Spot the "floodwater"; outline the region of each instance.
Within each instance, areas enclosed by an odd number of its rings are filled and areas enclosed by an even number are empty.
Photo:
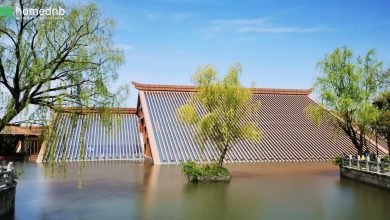
[[[243,164],[228,165],[233,178],[231,183],[187,183],[181,173],[180,166],[154,166],[121,161],[115,162],[100,162],[66,163],[54,166],[31,163],[16,164],[24,169],[24,174],[18,181],[15,212],[11,219],[165,219],[292,219],[390,219],[390,192],[346,179],[340,179],[337,167],[329,163],[301,163]]]

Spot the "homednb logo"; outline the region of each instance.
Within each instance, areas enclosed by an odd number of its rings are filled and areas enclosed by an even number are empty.
[[[12,18],[13,16],[13,11],[12,7],[1,7],[0,5],[0,15],[1,17]]]
[[[14,11],[12,7],[0,7],[0,16],[7,18],[11,18],[15,16],[16,19],[20,19],[23,17],[29,18],[30,17],[37,17],[41,18],[58,19],[62,19],[63,17],[66,13],[65,9],[60,6],[56,7],[53,7],[49,6],[51,7],[41,8],[23,8],[16,7]]]

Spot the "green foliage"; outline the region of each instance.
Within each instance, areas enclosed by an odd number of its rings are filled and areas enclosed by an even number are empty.
[[[318,67],[322,74],[317,77],[314,84],[314,91],[316,92],[323,107],[313,106],[308,112],[317,124],[320,124],[325,115],[330,113],[336,116],[331,124],[345,132],[350,138],[360,155],[365,144],[365,137],[369,130],[370,126],[376,119],[378,115],[378,109],[371,104],[374,98],[383,86],[380,79],[384,77],[382,69],[382,63],[376,59],[374,50],[370,50],[364,57],[360,57],[354,58],[352,51],[345,47],[338,48],[330,54],[326,55],[323,61],[319,62]],[[324,106],[328,111],[323,110]]]
[[[198,90],[187,104],[180,107],[178,111],[178,118],[180,122],[194,126],[196,130],[196,140],[199,146],[203,149],[207,141],[208,141],[221,152],[218,165],[222,167],[223,160],[227,151],[231,149],[233,142],[245,139],[256,140],[260,140],[261,132],[257,124],[250,120],[251,116],[259,113],[260,103],[252,99],[252,89],[242,87],[239,78],[242,72],[241,65],[239,64],[231,67],[229,71],[224,78],[219,79],[216,70],[210,66],[204,66],[199,68],[197,72],[192,78]]]
[[[190,180],[195,181],[197,181],[198,177],[202,175],[202,170],[201,172],[200,166],[198,166],[195,162],[191,161],[190,161],[182,164],[182,171],[185,176]]]
[[[338,166],[341,167],[342,165],[342,158],[343,160],[342,156],[339,155],[335,157],[332,161],[333,164]]]
[[[370,153],[370,160],[372,161],[376,161],[377,159],[377,157],[376,153]]]
[[[387,145],[390,153],[390,91],[384,91],[376,98],[373,104],[379,109],[379,114],[377,120],[373,123],[373,128],[379,135],[383,137],[387,140]]]
[[[0,104],[0,130],[20,113],[31,105],[36,114],[26,111],[26,117],[31,120],[47,121],[48,107],[58,111],[62,110],[62,106],[89,107],[87,108],[98,107],[104,108],[120,105],[124,97],[120,94],[128,93],[128,88],[122,88],[117,92],[111,92],[108,87],[118,78],[117,70],[124,61],[123,51],[115,46],[112,40],[114,22],[110,19],[103,17],[96,4],[91,4],[68,6],[60,2],[44,0],[35,0],[31,1],[24,0],[20,1],[7,1],[10,5],[21,8],[21,3],[24,8],[43,8],[60,6],[66,10],[66,14],[60,19],[53,19],[38,17],[25,17],[9,19],[0,19]]]
[[[23,175],[24,171],[22,168],[14,168],[12,172],[12,175],[14,179],[17,179]]]
[[[190,161],[182,164],[182,170],[183,174],[187,177],[190,182],[197,182],[200,176],[201,177],[211,177],[230,176],[230,175],[229,171],[225,168],[224,167],[220,167],[218,163],[215,162],[210,164],[200,165],[192,161]]]
[[[381,160],[382,162],[389,163],[390,161],[389,155],[387,155],[381,158]]]
[[[224,167],[220,167],[218,163],[216,162],[214,162],[210,164],[206,164],[202,166],[202,172],[203,176],[210,176],[208,177],[217,176],[228,176],[230,175],[229,171],[225,168]]]

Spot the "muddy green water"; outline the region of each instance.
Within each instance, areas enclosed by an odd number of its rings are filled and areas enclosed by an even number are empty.
[[[16,212],[8,219],[189,219],[346,219],[390,219],[390,192],[377,188],[345,179],[340,179],[338,169],[329,163],[253,164],[243,164],[229,165],[233,178],[230,184],[197,184],[187,183],[185,179],[181,174],[180,166],[155,166],[123,162],[86,162],[84,163],[70,163],[54,166],[45,166],[33,163],[16,164],[23,167],[25,172],[18,182],[16,200]]]

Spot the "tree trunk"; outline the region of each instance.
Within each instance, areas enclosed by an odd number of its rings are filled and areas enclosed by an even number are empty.
[[[386,140],[388,149],[388,153],[390,157],[390,131],[387,135]]]
[[[358,151],[358,155],[361,155],[359,156],[363,155],[363,147],[361,146],[354,146],[356,147]]]
[[[356,139],[358,138],[350,136],[350,140],[351,139],[353,144],[357,151],[358,155],[362,155],[363,153],[363,145],[365,145]]]
[[[219,159],[218,164],[219,167],[223,167],[223,161],[226,155],[226,153],[228,149],[228,147],[224,147],[224,149],[223,149]]]

